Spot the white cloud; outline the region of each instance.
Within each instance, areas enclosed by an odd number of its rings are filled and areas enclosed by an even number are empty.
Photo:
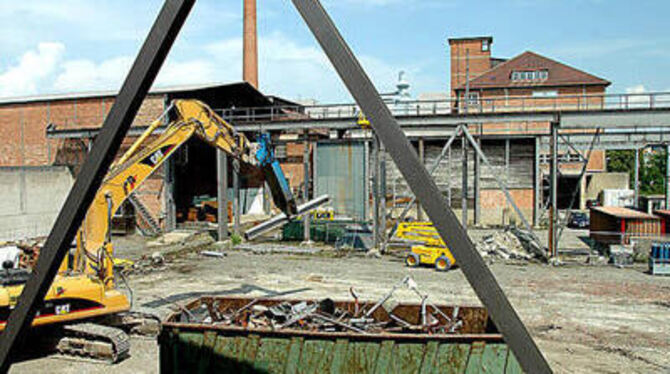
[[[646,95],[649,92],[643,84],[640,84],[626,88],[626,93],[631,95],[633,95],[622,99],[622,105],[630,107],[646,107],[650,105],[650,96]]]
[[[629,94],[643,94],[647,92],[647,91],[646,87],[642,84],[641,84],[626,88],[626,93]]]
[[[102,62],[98,64],[90,60],[77,60],[67,61],[62,64],[62,72],[54,79],[53,88],[58,91],[79,91],[100,90],[117,89],[120,85],[121,81],[128,71],[133,60],[129,57],[117,57]]]
[[[0,96],[6,96],[29,95],[39,92],[43,87],[43,83],[53,74],[62,58],[66,46],[59,43],[45,43],[39,43],[36,50],[30,50],[24,53],[17,63],[4,71],[0,71]]]
[[[105,90],[115,90],[120,87],[133,61],[132,56],[118,56],[100,61],[89,59],[68,60],[63,58],[66,46],[56,43],[41,43],[36,51],[28,51],[17,65],[4,72],[0,68],[0,96],[10,96],[52,92],[75,92]],[[323,101],[351,101],[350,97],[325,55],[316,44],[301,44],[281,33],[274,33],[259,39],[259,66],[261,91],[293,99],[314,98]],[[229,38],[207,45],[191,47],[198,53],[190,53],[190,57],[169,57],[157,78],[155,86],[163,86],[220,82],[241,82],[242,72],[242,38]],[[395,66],[372,56],[360,55],[360,61],[382,93],[393,90],[398,71],[404,70],[415,74],[419,68],[410,66]]]

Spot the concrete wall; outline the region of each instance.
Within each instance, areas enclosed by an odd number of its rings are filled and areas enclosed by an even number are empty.
[[[597,199],[599,194],[604,189],[628,189],[630,185],[629,174],[624,172],[620,173],[608,172],[610,173],[598,173],[587,176],[584,181],[585,185],[585,192],[582,196],[581,209],[585,209],[586,204],[586,200]],[[586,183],[587,178],[589,183]]]
[[[0,240],[8,240],[47,235],[74,181],[72,176],[66,167],[0,167]]]

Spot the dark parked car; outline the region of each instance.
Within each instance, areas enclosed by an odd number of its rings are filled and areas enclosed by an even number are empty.
[[[569,225],[570,227],[579,228],[588,228],[590,224],[590,220],[588,214],[581,212],[573,212],[570,217]]]

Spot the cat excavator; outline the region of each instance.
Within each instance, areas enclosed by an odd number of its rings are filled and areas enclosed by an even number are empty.
[[[175,100],[160,118],[155,121],[111,167],[98,191],[76,236],[76,245],[63,262],[33,322],[34,327],[57,326],[61,334],[55,348],[61,353],[107,360],[114,362],[126,356],[129,351],[128,324],[138,323],[138,317],[131,313],[132,293],[119,287],[126,281],[114,269],[114,251],[111,238],[111,219],[119,208],[143,182],[193,136],[224,152],[238,162],[261,170],[270,189],[275,205],[289,217],[297,215],[297,206],[289,185],[274,155],[268,134],[261,134],[254,144],[205,104],[196,100]],[[12,264],[5,264],[0,272],[0,331],[4,330],[8,318],[30,274],[27,269],[14,269]],[[152,141],[147,140],[165,123],[165,131]]]

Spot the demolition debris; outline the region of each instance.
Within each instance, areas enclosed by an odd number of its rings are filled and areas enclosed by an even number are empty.
[[[345,332],[360,334],[458,334],[463,326],[458,307],[454,307],[447,311],[429,301],[428,295],[421,293],[413,279],[407,275],[374,304],[360,302],[358,294],[351,288],[351,295],[355,298],[353,303],[338,303],[329,298],[325,298],[318,301],[283,301],[273,305],[264,304],[261,299],[254,299],[242,306],[225,305],[225,300],[204,299],[200,306],[191,310],[180,308],[179,322],[249,329],[261,329],[274,331],[287,330],[330,333]],[[410,318],[395,311],[399,304],[393,297],[396,291],[405,287],[417,295],[421,302],[418,318]]]

